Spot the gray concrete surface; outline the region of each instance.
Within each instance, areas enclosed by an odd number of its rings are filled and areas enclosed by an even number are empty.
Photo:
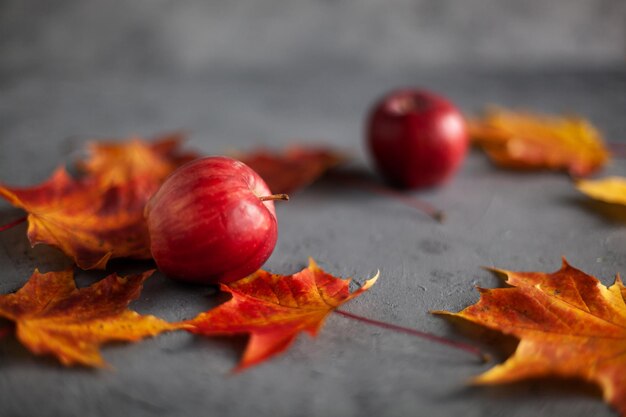
[[[114,371],[65,370],[51,360],[33,357],[10,338],[0,344],[0,416],[141,416],[145,415],[292,416],[426,415],[437,416],[614,415],[596,395],[572,386],[531,382],[504,388],[467,388],[464,381],[488,368],[466,354],[424,341],[331,316],[318,340],[302,337],[287,354],[240,375],[228,375],[243,350],[245,340],[202,339],[181,333],[169,334],[135,345],[106,347],[104,353]],[[381,280],[370,292],[346,306],[355,313],[463,340],[446,322],[428,315],[428,309],[460,309],[478,299],[474,285],[490,287],[499,283],[479,266],[490,265],[522,270],[552,270],[558,268],[562,254],[607,284],[616,272],[626,273],[624,225],[602,216],[579,195],[565,176],[545,173],[521,174],[495,170],[482,155],[472,152],[456,179],[445,188],[414,194],[445,210],[449,219],[443,226],[392,200],[322,182],[278,207],[281,238],[267,268],[284,274],[300,269],[311,255],[329,272],[362,280],[381,270]],[[20,79],[2,87],[0,136],[0,178],[6,183],[27,185],[43,180],[57,164],[71,161],[74,150],[89,136],[155,132],[180,127],[190,130],[190,145],[210,154],[231,147],[245,148],[261,142],[278,146],[296,138],[320,138],[360,154],[360,127],[365,105],[379,92],[394,84],[424,85],[446,94],[470,112],[488,101],[549,111],[568,110],[589,116],[612,140],[624,138],[624,72],[595,72],[528,74],[398,74],[335,78],[312,74],[217,74],[198,79],[180,79],[143,77],[84,79]],[[19,288],[35,266],[49,271],[69,264],[56,250],[43,247],[29,248],[22,225],[0,234],[1,293]],[[216,303],[206,289],[177,284],[158,274],[149,281],[135,309],[173,320],[188,318]],[[21,215],[4,202],[0,206],[0,224]],[[150,263],[130,264],[113,263],[111,268],[125,271],[151,267]],[[606,172],[626,175],[626,163],[617,159]],[[79,272],[80,282],[86,284],[103,275]],[[364,157],[357,165],[366,166]]]
[[[573,5],[548,19],[535,7],[520,15],[510,1],[493,13],[520,22],[519,30],[508,33],[506,23],[485,37],[500,45],[494,55],[485,55],[469,35],[448,37],[449,30],[430,28],[430,41],[416,44],[416,56],[406,57],[412,39],[421,38],[424,32],[403,32],[403,8],[384,11],[375,1],[362,10],[352,2],[304,2],[304,9],[287,8],[285,12],[260,11],[242,1],[206,6],[194,1],[178,8],[170,2],[117,3],[109,8],[94,2],[61,2],[57,5],[0,0],[0,181],[24,186],[44,180],[57,165],[71,162],[86,139],[186,129],[189,133],[189,146],[209,154],[261,145],[280,146],[299,140],[321,141],[350,150],[358,157],[355,166],[367,169],[368,163],[361,145],[363,117],[368,106],[379,94],[399,85],[421,86],[443,93],[471,114],[490,102],[540,111],[578,113],[592,120],[611,141],[626,140],[626,73],[620,58],[623,2],[556,2]],[[302,336],[286,354],[239,375],[229,375],[243,349],[246,339],[207,339],[176,332],[137,344],[106,346],[103,353],[113,370],[64,369],[51,359],[32,356],[10,337],[0,341],[0,416],[321,416],[615,416],[593,389],[574,383],[532,381],[498,388],[468,388],[466,381],[494,364],[481,364],[466,354],[421,340],[332,316],[317,339]],[[616,272],[626,274],[626,229],[607,207],[587,202],[564,175],[545,173],[522,174],[497,170],[480,153],[471,153],[457,177],[446,187],[413,194],[446,211],[448,221],[441,225],[394,201],[324,181],[278,206],[280,233],[278,245],[266,267],[281,274],[297,271],[311,255],[329,272],[362,280],[381,270],[381,281],[368,293],[345,306],[354,313],[476,343],[427,312],[431,309],[458,310],[478,300],[474,286],[494,287],[500,282],[479,267],[489,265],[522,270],[555,270],[563,257],[609,284]],[[36,266],[47,272],[70,264],[57,250],[41,246],[30,249],[23,225],[0,234],[0,294],[19,289]],[[188,318],[218,303],[211,289],[178,284],[156,273],[133,308],[171,320]],[[451,2],[419,2],[415,5],[443,4],[437,22],[449,22],[456,9]],[[126,272],[154,267],[151,263],[114,262],[109,269]],[[19,211],[0,201],[0,225],[21,215]],[[252,41],[269,23],[265,56]],[[367,30],[357,17],[388,27],[400,22],[393,31]],[[523,28],[545,35],[545,42],[534,49]],[[604,173],[626,175],[626,162],[616,159]],[[104,275],[97,272],[78,272],[79,284],[86,285]],[[298,10],[308,11],[314,22],[323,22],[332,10],[327,26],[308,26]],[[599,49],[570,47],[574,32],[587,42]],[[360,36],[378,37],[383,40],[366,48]],[[160,25],[168,25],[183,38],[164,34]],[[502,349],[485,343],[484,348],[497,356]],[[209,27],[193,19],[210,14]],[[463,46],[477,51],[463,56],[456,56]],[[441,61],[423,51],[430,44]],[[502,41],[497,35],[506,32],[511,39]],[[213,39],[210,34],[232,35]]]

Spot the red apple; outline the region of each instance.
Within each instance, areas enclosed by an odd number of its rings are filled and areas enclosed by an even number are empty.
[[[240,279],[258,270],[271,255],[277,241],[277,222],[273,200],[288,198],[283,195],[273,196],[262,178],[242,162],[226,157],[207,157],[185,164],[170,175],[149,202],[145,212],[150,235],[152,255],[161,271],[170,277],[191,282],[207,284],[220,282],[225,283]]]
[[[440,96],[421,90],[404,89],[391,92],[378,101],[370,112],[367,124],[367,139],[371,154],[381,174],[392,184],[400,187],[412,189],[437,185],[446,182],[459,167],[466,153],[468,138],[464,118],[455,106]]]

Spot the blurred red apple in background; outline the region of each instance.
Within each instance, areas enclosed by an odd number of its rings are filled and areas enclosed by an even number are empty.
[[[225,157],[207,157],[185,164],[170,175],[149,202],[145,211],[151,242],[151,252],[160,270],[170,277],[191,282],[209,284],[221,282],[226,283],[240,279],[258,270],[273,252],[277,238],[277,222],[273,199],[287,199],[286,195],[272,195],[268,187],[258,174],[240,161]]]
[[[367,123],[366,134],[370,152],[380,172],[387,181],[396,186],[413,189],[438,185],[450,178],[459,167],[466,154],[468,139],[464,118],[455,106],[440,96],[421,90],[404,89],[394,91],[380,99],[371,110]]]

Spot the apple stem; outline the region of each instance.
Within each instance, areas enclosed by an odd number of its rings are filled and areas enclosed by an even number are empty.
[[[463,343],[455,341],[429,333],[414,329],[401,326],[364,317],[338,309],[334,309],[335,313],[348,318],[381,328],[403,333],[455,348],[477,356],[482,362],[487,362],[489,359],[488,355],[484,354],[476,347]]]
[[[27,219],[27,217],[25,215],[24,217],[20,218],[9,223],[4,225],[0,226],[0,232],[6,231],[7,230],[26,221]]]
[[[374,181],[350,175],[335,175],[334,177],[358,187],[377,194],[386,196],[397,200],[408,206],[416,209],[429,216],[438,222],[443,223],[445,219],[445,213],[426,202],[415,198],[398,191],[396,191],[386,186],[377,184]]]
[[[275,194],[267,196],[263,196],[259,197],[261,201],[274,201],[279,200],[286,201],[290,200],[288,195],[283,193],[284,194]]]

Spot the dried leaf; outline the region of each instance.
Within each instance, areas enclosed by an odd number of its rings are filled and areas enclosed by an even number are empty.
[[[77,265],[84,269],[104,269],[110,259],[120,257],[150,259],[149,237],[143,214],[146,203],[168,174],[196,155],[182,154],[178,151],[179,136],[172,136],[150,143],[134,138],[126,142],[106,143],[92,143],[91,148],[91,157],[85,161],[79,162],[79,166],[86,172],[86,176],[78,180],[72,179],[63,168],[58,169],[48,181],[34,187],[18,188],[0,185],[0,195],[14,205],[28,211],[28,235],[31,245],[43,243],[55,246],[74,259]]]
[[[49,180],[40,185],[28,188],[12,188],[0,185],[0,195],[16,206],[28,211],[28,239],[33,246],[42,243],[55,246],[74,259],[77,265],[84,269],[104,269],[110,259],[120,257],[147,259],[151,257],[149,249],[149,237],[143,214],[146,198],[141,191],[137,196],[137,191],[132,182],[121,186],[115,186],[102,190],[94,179],[73,180],[63,168],[59,168]]]
[[[600,133],[587,121],[581,118],[549,116],[510,111],[503,109],[492,109],[482,118],[469,121],[469,130],[473,142],[484,149],[494,163],[502,167],[520,169],[542,169],[565,170],[573,176],[585,176],[603,167],[609,159],[609,154],[604,145]]]
[[[579,190],[593,199],[615,204],[626,205],[626,178],[620,177],[609,177],[598,180],[584,180],[578,181],[576,185]]]
[[[349,293],[349,280],[339,279],[321,270],[311,258],[309,266],[297,274],[286,276],[277,275],[261,270],[244,279],[227,285],[222,284],[220,289],[231,294],[232,299],[216,308],[201,314],[187,323],[192,325],[191,332],[208,336],[221,335],[250,334],[250,338],[244,355],[238,367],[239,370],[259,363],[287,349],[300,332],[308,332],[312,337],[316,335],[322,326],[327,315],[342,304],[356,297],[374,285],[377,276],[369,280],[357,291]]]
[[[167,323],[153,316],[143,316],[127,308],[128,304],[139,296],[143,283],[154,271],[120,278],[115,273],[86,288],[76,289],[72,270],[53,272],[42,274],[36,270],[27,283],[14,294],[0,295],[0,317],[15,322],[16,336],[24,346],[36,355],[53,354],[64,366],[77,364],[94,367],[103,367],[105,364],[99,352],[100,345],[112,341],[137,341],[149,336],[154,336],[162,332],[180,328],[181,325]]]
[[[304,188],[314,182],[328,171],[346,161],[345,156],[331,149],[321,148],[292,147],[280,152],[273,152],[261,150],[245,154],[236,154],[235,157],[243,162],[257,172],[265,181],[273,193],[291,193],[297,190]]]
[[[136,190],[145,193],[148,199],[156,191],[165,178],[179,166],[198,157],[196,153],[182,153],[179,148],[184,136],[180,134],[171,134],[156,138],[154,141],[146,141],[138,137],[132,137],[124,141],[96,141],[87,145],[90,156],[87,160],[77,162],[78,167],[89,176],[97,179],[101,187],[122,186],[134,180]]]
[[[564,259],[562,269],[553,273],[531,272],[494,271],[507,277],[506,283],[514,288],[480,289],[481,297],[478,302],[458,313],[440,311],[435,313],[458,317],[516,337],[520,339],[516,352],[503,364],[497,366],[476,378],[475,382],[479,384],[500,384],[528,378],[552,376],[583,379],[597,384],[602,388],[605,400],[619,410],[622,415],[626,415],[626,325],[626,288],[618,276],[613,285],[607,288],[595,278],[571,266]]]

